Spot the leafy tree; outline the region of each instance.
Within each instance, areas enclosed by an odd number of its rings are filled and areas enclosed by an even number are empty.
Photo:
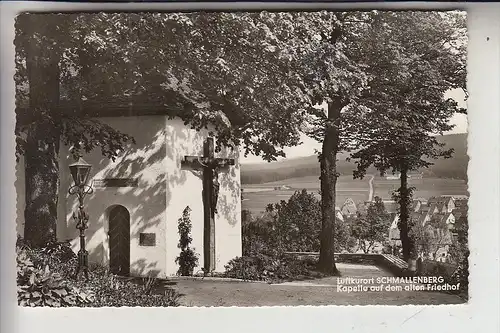
[[[284,201],[274,204],[273,209],[275,220],[271,227],[273,233],[276,233],[275,246],[281,248],[285,251],[312,252],[319,251],[320,242],[319,237],[321,226],[321,214],[320,205],[314,194],[308,192],[304,189],[301,191],[297,191],[292,195],[288,201]]]
[[[369,89],[365,89],[359,102],[364,111],[358,127],[364,129],[352,136],[356,142],[356,152],[351,155],[358,167],[354,174],[354,178],[362,178],[369,166],[373,165],[383,174],[389,171],[401,173],[400,187],[393,195],[398,202],[400,218],[399,226],[404,257],[407,261],[414,250],[414,245],[409,235],[410,206],[413,189],[408,186],[408,175],[410,171],[431,166],[433,160],[441,157],[448,158],[454,152],[450,149],[445,149],[435,136],[453,128],[448,122],[453,114],[466,111],[459,107],[456,101],[446,97],[446,93],[453,89],[465,89],[465,32],[466,28],[464,17],[458,13],[398,12],[378,16],[368,39],[367,56],[378,56],[369,62],[366,69],[370,77]]]
[[[287,68],[276,56],[276,46],[263,38],[266,30],[259,13],[125,14],[21,14],[16,21],[16,46],[17,156],[24,155],[26,179],[25,239],[38,246],[55,238],[59,174],[58,159],[60,142],[73,148],[73,154],[100,148],[104,156],[113,159],[126,144],[134,143],[133,138],[117,131],[92,117],[100,111],[114,111],[118,115],[133,112],[144,107],[163,109],[171,117],[179,116],[194,129],[210,127],[217,136],[217,149],[242,143],[246,154],[253,153],[269,161],[283,155],[282,146],[297,144],[300,119],[293,116],[301,102],[294,91],[281,82],[288,75]]]
[[[464,63],[461,58],[461,53],[439,52],[442,41],[431,39],[440,33],[446,37],[449,44],[442,45],[441,49],[456,50],[454,28],[445,14],[405,12],[351,12],[277,13],[266,16],[271,38],[275,40],[281,56],[290,58],[290,77],[296,79],[286,81],[289,86],[297,86],[304,97],[304,124],[302,131],[323,144],[319,154],[322,203],[322,226],[319,269],[334,275],[337,271],[334,259],[335,211],[336,182],[338,177],[337,154],[342,151],[359,150],[376,136],[384,137],[384,131],[391,131],[390,119],[398,119],[403,111],[419,120],[418,105],[400,111],[400,103],[392,101],[407,95],[414,99],[422,93],[421,105],[438,113],[437,127],[444,127],[442,119],[453,105],[448,101],[442,102],[442,86],[446,86],[445,91],[452,87],[463,86]],[[437,82],[420,80],[435,76],[435,64],[449,73],[458,72],[447,82],[445,77],[438,78]],[[423,58],[418,68],[409,66],[415,58]],[[322,103],[328,104],[326,112],[312,106]],[[420,151],[426,151],[433,139],[420,146]],[[404,151],[393,149],[395,156],[406,156]],[[408,194],[403,185],[402,198],[408,198]],[[434,128],[421,127],[425,134]],[[376,118],[382,114],[389,114],[380,121]],[[407,132],[403,126],[396,134]],[[442,106],[446,107],[444,111],[438,112]],[[360,171],[367,171],[362,164]],[[423,87],[415,87],[422,81]],[[423,94],[425,86],[430,89]],[[411,133],[410,138],[419,137]],[[365,154],[371,158],[371,151]],[[448,57],[439,57],[442,53]],[[403,231],[403,237],[408,234]]]
[[[335,263],[334,254],[335,248],[334,241],[336,233],[336,216],[335,205],[337,173],[337,153],[348,148],[346,141],[342,139],[342,134],[348,133],[356,118],[354,105],[361,89],[367,81],[361,64],[357,61],[362,58],[361,36],[369,29],[370,14],[358,12],[328,12],[324,11],[311,13],[280,13],[278,26],[283,28],[276,33],[286,45],[283,49],[288,50],[288,54],[292,60],[291,77],[297,77],[300,81],[292,83],[300,87],[300,91],[306,98],[304,107],[306,120],[302,128],[306,134],[322,143],[322,148],[319,154],[321,198],[321,216],[320,256],[318,267],[323,273],[334,274],[338,273]],[[313,105],[327,103],[327,111],[320,110]]]
[[[360,246],[364,253],[370,253],[376,242],[382,243],[387,237],[388,230],[390,225],[390,214],[388,214],[381,198],[376,195],[368,207],[366,214],[357,213],[359,214],[354,220],[351,230],[353,238],[357,239]]]
[[[284,201],[274,204],[269,204],[265,213],[259,217],[247,219],[242,226],[243,254],[247,256],[251,256],[263,254],[277,257],[287,251],[296,252],[317,252],[320,248],[321,216],[321,204],[314,194],[308,192],[304,189],[293,194],[288,201]],[[351,246],[350,231],[347,224],[337,220],[335,251],[340,252],[344,250],[349,250]]]
[[[74,110],[61,109],[60,78],[65,75],[61,68],[60,63],[67,51],[66,46],[60,40],[71,23],[64,16],[52,15],[20,15],[17,20],[17,36],[15,41],[17,53],[16,94],[18,106],[24,106],[23,110],[18,108],[16,130],[18,156],[23,153],[26,175],[25,239],[29,243],[40,246],[55,239],[59,176],[58,155],[61,141],[65,144],[78,146],[83,142],[87,151],[97,146],[101,148],[103,155],[112,158],[116,155],[116,150],[124,143],[133,140],[128,136],[118,132],[106,125],[94,120],[78,118]]]
[[[337,272],[334,259],[335,209],[336,182],[338,177],[337,164],[337,154],[342,151],[356,150],[359,157],[370,162],[361,164],[358,176],[362,175],[371,163],[378,167],[381,163],[377,159],[380,154],[366,149],[370,142],[379,142],[378,137],[386,138],[388,132],[394,132],[397,140],[405,149],[391,149],[392,156],[405,157],[403,165],[398,165],[396,170],[405,173],[413,167],[414,160],[407,158],[406,149],[413,151],[416,147],[408,145],[404,138],[420,140],[419,151],[433,155],[446,154],[436,149],[430,151],[428,146],[435,145],[434,138],[426,139],[429,132],[445,131],[449,117],[457,109],[456,104],[442,96],[449,88],[464,87],[465,64],[463,54],[463,47],[457,46],[456,23],[460,19],[451,19],[446,14],[422,12],[374,12],[326,12],[286,14],[278,13],[280,23],[276,24],[274,33],[286,45],[281,48],[287,50],[293,64],[290,77],[299,77],[298,85],[306,98],[304,132],[321,143],[323,148],[319,154],[322,203],[322,226],[319,268],[323,272],[333,274]],[[406,229],[407,209],[402,209],[402,236],[405,249],[409,248]],[[394,127],[390,120],[396,121],[404,115],[415,120],[408,125]],[[401,206],[406,208],[409,195],[404,182],[401,192]],[[423,122],[422,107],[437,121],[427,123]],[[328,104],[326,112],[311,106],[322,103]],[[408,132],[408,127],[420,129],[425,134]],[[386,140],[380,147],[390,147]],[[407,124],[404,118],[399,124]],[[381,161],[391,160],[384,157]]]

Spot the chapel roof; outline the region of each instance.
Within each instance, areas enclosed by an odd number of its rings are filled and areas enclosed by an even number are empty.
[[[148,115],[174,115],[183,111],[177,107],[164,105],[163,103],[157,103],[142,101],[101,101],[97,102],[83,101],[79,103],[71,103],[63,101],[59,104],[58,108],[61,112],[70,114],[78,110],[79,115],[90,117],[122,117]],[[27,112],[29,107],[19,106],[15,109],[18,114],[23,111]]]
[[[190,107],[187,104],[172,98],[172,102],[166,103],[162,101],[148,100],[142,97],[131,99],[100,101],[80,101],[78,102],[60,101],[58,108],[61,113],[70,115],[74,113],[78,112],[78,116],[95,118],[108,117],[121,117],[144,116],[164,115],[174,117],[180,117],[190,111]],[[20,115],[29,114],[29,107],[23,103],[16,107],[16,114]],[[231,122],[230,116],[224,115],[225,120]]]

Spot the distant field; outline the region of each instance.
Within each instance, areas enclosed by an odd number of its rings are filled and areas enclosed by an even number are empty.
[[[317,176],[305,176],[307,177],[293,178],[280,181],[261,184],[248,185],[244,185],[242,208],[250,211],[255,214],[263,212],[268,203],[276,203],[282,200],[288,200],[295,191],[305,189],[310,193],[315,193],[319,199],[319,194],[320,184]],[[425,178],[420,180],[410,180],[409,184],[416,187],[415,197],[421,197],[427,199],[432,196],[447,195],[462,195],[467,194],[467,186],[465,181],[461,180],[434,178]],[[337,187],[336,205],[341,206],[347,198],[352,198],[356,203],[368,200],[369,190],[368,177],[362,180],[353,180],[351,176],[342,176],[338,178]],[[385,200],[391,200],[391,192],[399,187],[399,180],[387,180],[383,178],[377,177],[373,180],[374,194]],[[274,190],[274,187],[285,185],[292,187],[292,190]]]
[[[247,185],[243,186],[244,190],[243,197],[242,208],[251,211],[254,215],[264,211],[266,206],[270,203],[277,203],[283,200],[288,200],[295,191],[305,189],[310,193],[314,193],[320,199],[319,191],[320,187],[319,177],[315,176],[305,176],[307,177],[292,178],[285,180],[261,184]],[[347,198],[352,198],[355,202],[368,200],[369,191],[368,179],[358,180],[354,180],[349,176],[340,176],[337,183],[337,197],[336,195],[337,206],[342,205]],[[274,190],[274,187],[285,185],[292,187],[292,190]]]
[[[415,187],[414,197],[416,198],[421,197],[427,199],[432,196],[447,195],[467,195],[467,183],[463,180],[435,178],[425,178],[418,180],[409,179],[409,185]],[[399,180],[387,180],[378,178],[374,180],[374,195],[381,197],[382,199],[391,200],[392,191],[396,190],[399,186]]]
[[[320,182],[318,176],[304,176],[306,177],[293,178],[272,182],[260,184],[253,184],[243,185],[244,189],[263,189],[267,188],[272,189],[278,186],[285,185],[290,186],[295,189],[304,189],[320,190]],[[351,176],[340,176],[337,182],[339,189],[345,188],[348,189],[350,188],[355,189],[364,189],[368,190],[368,179],[358,180],[353,180]]]

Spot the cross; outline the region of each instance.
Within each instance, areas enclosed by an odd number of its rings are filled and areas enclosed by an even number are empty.
[[[227,166],[235,164],[235,160],[226,158],[215,158],[214,153],[214,139],[210,136],[204,144],[204,156],[185,156],[182,165],[190,166],[196,168],[202,167],[203,173],[203,189],[202,193],[204,210],[204,269],[205,273],[212,272],[215,268],[215,213],[217,213],[217,204],[219,189],[218,170]]]

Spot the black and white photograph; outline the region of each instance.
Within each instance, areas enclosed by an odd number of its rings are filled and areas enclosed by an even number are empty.
[[[468,147],[467,14],[464,10],[364,10],[153,11],[24,12],[15,17],[15,50],[16,226],[17,302],[22,307],[230,307],[352,305],[432,305],[468,303],[469,296]]]

